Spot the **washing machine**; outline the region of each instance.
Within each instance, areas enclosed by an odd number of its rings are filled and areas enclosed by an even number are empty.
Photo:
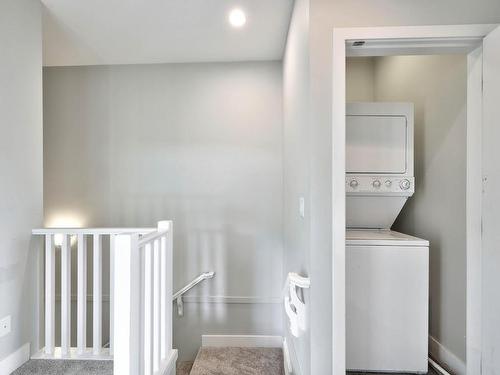
[[[427,373],[428,343],[429,246],[428,241],[391,230],[392,225],[408,200],[414,194],[415,186],[413,163],[413,105],[409,103],[349,103],[346,109],[346,326],[346,368],[353,371]]]
[[[346,231],[346,328],[347,336],[346,345],[347,369],[355,371],[427,373],[428,341],[429,253],[429,243],[425,240],[389,230],[356,229]]]

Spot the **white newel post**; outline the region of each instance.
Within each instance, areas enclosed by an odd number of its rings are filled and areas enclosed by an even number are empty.
[[[160,240],[160,252],[161,266],[160,290],[161,288],[160,297],[160,354],[161,360],[165,360],[169,354],[168,341],[167,339],[169,330],[168,329],[168,315],[167,311],[168,307],[172,305],[171,299],[167,297],[173,293],[168,293],[168,283],[167,279],[169,275],[168,272],[168,266],[167,239],[164,235]],[[158,231],[168,229],[168,222],[158,222]]]
[[[151,243],[146,243],[142,250],[144,268],[143,269],[143,286],[142,295],[143,297],[141,302],[143,310],[142,320],[144,333],[142,338],[143,350],[143,362],[142,375],[151,375],[153,372],[153,253]]]
[[[78,269],[77,282],[77,350],[78,354],[83,354],[86,349],[86,333],[87,326],[86,322],[87,306],[87,260],[86,237],[83,233],[77,235],[77,265]]]
[[[140,334],[141,300],[140,294],[141,282],[141,274],[140,270],[141,262],[141,258],[138,243],[139,237],[136,233],[132,235],[117,235],[115,239],[115,253],[120,255],[115,257],[114,284],[115,288],[114,295],[114,323],[117,328],[114,332],[114,374],[127,375],[137,375],[141,373],[140,364],[141,342]]]
[[[112,357],[114,348],[114,281],[115,259],[115,241],[116,235],[110,234],[110,264],[109,281],[110,281],[109,296],[109,352]]]
[[[70,235],[64,234],[62,239],[61,252],[61,353],[63,357],[69,355],[71,344],[71,269],[71,254]]]
[[[153,243],[153,374],[160,370],[161,352],[161,302],[161,264],[160,243],[160,239],[156,239]]]
[[[169,223],[169,228],[170,228],[167,239],[167,296],[173,295],[173,240],[174,236],[173,227],[173,223],[171,220]],[[168,334],[167,339],[167,356],[169,356],[173,350],[173,316],[172,312],[173,306],[169,299],[166,310],[167,314],[167,330]]]
[[[98,356],[101,352],[102,344],[102,239],[100,234],[94,234],[93,239],[93,354]]]
[[[45,237],[45,354],[51,355],[54,354],[55,340],[55,250],[53,236],[52,234],[46,234]]]

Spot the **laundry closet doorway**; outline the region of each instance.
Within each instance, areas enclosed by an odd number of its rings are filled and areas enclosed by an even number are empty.
[[[494,298],[494,286],[499,280],[495,272],[499,260],[494,251],[498,238],[494,228],[500,221],[500,216],[494,207],[500,207],[498,189],[500,178],[498,146],[494,146],[494,138],[500,139],[499,130],[493,126],[499,116],[500,86],[500,31],[493,25],[463,25],[457,26],[399,27],[333,29],[333,129],[332,156],[333,178],[332,184],[333,252],[333,368],[336,375],[345,373],[345,315],[346,287],[345,266],[345,205],[346,123],[345,119],[346,93],[346,56],[369,56],[467,54],[467,124],[466,147],[467,151],[466,200],[466,266],[467,270],[466,291],[466,358],[467,374],[491,373],[495,367],[499,367],[498,359],[487,354],[496,349],[500,338],[500,331],[495,321],[500,305]],[[483,183],[487,183],[484,194]]]

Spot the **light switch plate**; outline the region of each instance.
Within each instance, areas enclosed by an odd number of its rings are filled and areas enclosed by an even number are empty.
[[[305,218],[305,201],[304,197],[300,197],[299,200],[299,214],[301,218]]]
[[[2,337],[10,333],[11,331],[11,317],[10,315],[5,317],[0,320],[0,337]]]

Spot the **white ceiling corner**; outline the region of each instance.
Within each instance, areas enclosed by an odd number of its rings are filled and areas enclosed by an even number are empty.
[[[43,0],[43,46],[45,66],[95,65],[156,63],[235,61],[278,60],[282,58],[294,0]],[[240,8],[246,12],[247,24],[241,29],[232,28],[227,21],[228,13],[232,8]]]

